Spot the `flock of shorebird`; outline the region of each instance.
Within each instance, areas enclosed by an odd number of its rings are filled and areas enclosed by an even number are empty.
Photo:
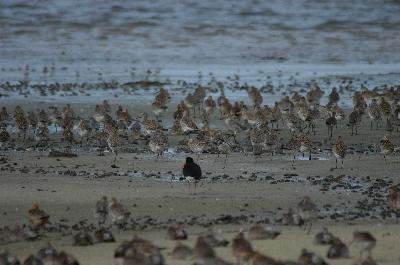
[[[328,264],[324,258],[306,249],[302,249],[297,261],[283,261],[264,254],[254,248],[252,241],[261,240],[274,240],[282,234],[271,225],[259,224],[252,225],[246,233],[242,230],[230,241],[223,237],[222,230],[216,231],[210,228],[198,236],[193,247],[183,243],[189,236],[182,223],[168,227],[166,231],[166,237],[170,240],[178,241],[171,251],[166,254],[177,260],[183,260],[200,265],[220,265],[239,264],[268,265],[321,265]],[[83,227],[73,236],[73,246],[88,246],[97,243],[105,243],[116,242],[115,238],[110,229],[114,225],[121,229],[127,224],[130,213],[124,205],[113,197],[110,203],[107,197],[103,197],[95,204],[95,215],[98,221],[98,226],[92,235],[89,228]],[[325,228],[314,235],[314,245],[327,245],[326,259],[345,259],[350,258],[349,246],[354,244],[358,251],[357,265],[373,265],[377,264],[371,253],[375,247],[377,241],[373,235],[366,231],[354,231],[352,240],[347,244]],[[165,265],[164,248],[155,244],[150,241],[135,235],[131,240],[123,241],[114,252],[114,258],[122,258],[124,265]],[[80,264],[73,256],[63,251],[59,251],[48,242],[43,248],[39,249],[36,255],[30,255],[22,264],[27,265],[53,264],[58,265],[75,265]],[[317,219],[318,208],[306,195],[296,206],[296,211],[291,210],[282,216],[284,224],[293,224],[303,225],[309,234],[311,227],[311,223]],[[27,228],[30,232],[30,239],[34,239],[31,234],[46,234],[46,227],[50,222],[50,216],[35,203],[29,211],[29,218],[30,226],[26,227],[23,233],[27,234]],[[17,257],[6,250],[0,250],[0,264],[9,265],[21,264]],[[221,247],[230,247],[232,255],[237,263],[232,263],[217,256],[215,249]]]
[[[114,167],[118,152],[129,137],[135,141],[144,140],[151,151],[159,156],[169,147],[169,138],[173,135],[184,135],[181,144],[194,153],[213,152],[226,155],[237,150],[245,152],[247,143],[254,155],[260,155],[267,151],[274,153],[286,149],[292,150],[294,163],[296,153],[309,153],[309,160],[313,149],[312,136],[316,134],[316,121],[324,118],[328,131],[327,138],[332,139],[336,125],[347,117],[345,111],[339,107],[340,95],[335,87],[328,96],[328,102],[324,107],[319,103],[324,93],[315,83],[309,89],[304,97],[295,91],[291,97],[285,96],[272,107],[262,105],[263,99],[260,90],[250,86],[247,91],[252,104],[248,106],[242,101],[233,103],[225,96],[223,88],[216,100],[206,94],[206,87],[200,86],[178,103],[174,112],[172,128],[164,129],[160,120],[166,111],[171,100],[169,92],[161,87],[151,105],[156,119],[151,119],[147,113],[141,113],[140,120],[132,117],[127,108],[118,105],[114,119],[109,104],[106,100],[95,107],[94,113],[88,117],[79,117],[68,103],[61,111],[56,106],[49,109],[26,112],[18,105],[12,114],[3,106],[0,112],[0,141],[2,149],[15,145],[15,141],[10,133],[15,131],[19,139],[34,139],[37,147],[51,147],[54,142],[50,136],[49,125],[54,126],[56,133],[61,128],[61,141],[67,149],[79,143],[87,146],[94,141],[100,146],[105,146],[115,153]],[[304,249],[297,261],[280,261],[256,251],[242,231],[230,242],[222,239],[220,235],[210,231],[206,235],[199,236],[193,249],[179,242],[171,254],[178,259],[194,258],[196,264],[231,264],[216,255],[214,247],[231,245],[233,254],[238,263],[250,262],[254,265],[283,265],[296,264],[303,265],[326,264],[324,259]],[[357,134],[363,115],[367,114],[371,121],[371,131],[375,122],[377,130],[385,122],[384,128],[386,132],[379,144],[381,152],[386,160],[386,156],[395,152],[396,148],[389,136],[396,126],[400,126],[400,88],[391,87],[380,93],[368,90],[354,92],[352,109],[345,124],[351,128],[351,134]],[[135,237],[130,241],[123,242],[116,250],[115,257],[124,259],[124,265],[143,264],[155,265],[165,263],[161,248],[142,238]],[[110,222],[120,228],[124,228],[129,219],[130,211],[114,198],[109,202],[104,196],[96,205],[96,214],[99,228],[95,233],[96,240],[100,242],[113,242],[114,238],[106,224]],[[317,217],[317,207],[308,197],[304,197],[297,205],[297,211],[290,211],[282,217],[286,224],[303,224],[309,232],[312,224]],[[42,264],[48,259],[55,264],[79,264],[72,256],[64,252],[59,252],[49,245],[30,257],[22,264]],[[327,258],[349,258],[349,248],[338,238],[325,230],[316,235],[315,242],[329,245]],[[360,264],[367,265],[376,264],[371,255],[371,250],[375,247],[376,239],[367,232],[354,232],[353,242],[360,246]],[[29,212],[31,227],[27,228],[32,235],[48,224],[50,216],[35,204]],[[271,239],[279,236],[279,232],[267,227],[256,225],[249,230],[249,239]],[[340,159],[342,167],[347,148],[342,137],[338,135],[331,152],[336,156],[336,168]],[[191,157],[186,162],[182,172],[188,179],[193,178],[197,182],[201,176],[201,169],[196,167]],[[389,207],[397,212],[400,208],[400,195],[397,187],[392,186],[389,191]],[[169,227],[167,234],[170,238],[176,240],[183,240],[187,238],[187,232],[181,226]],[[74,245],[92,245],[95,241],[87,231],[82,231],[74,237]],[[7,251],[1,251],[0,256],[0,264],[19,264],[16,258]],[[284,124],[290,132],[288,141],[284,142],[280,134],[279,123]],[[214,129],[210,126],[216,116],[225,123],[225,129]],[[196,115],[202,121],[197,124]],[[218,109],[219,113],[213,113]]]
[[[108,148],[117,155],[128,139],[145,140],[150,150],[159,156],[169,147],[169,138],[173,135],[184,135],[189,136],[180,142],[185,149],[194,153],[213,152],[226,155],[231,152],[250,150],[257,156],[265,152],[282,152],[283,148],[293,151],[293,162],[297,152],[304,153],[309,152],[309,160],[313,149],[312,135],[316,133],[316,121],[325,119],[329,139],[333,138],[333,131],[341,120],[346,120],[346,112],[338,106],[340,95],[335,87],[328,96],[328,103],[324,106],[319,103],[324,93],[316,84],[310,86],[305,97],[295,91],[291,97],[285,96],[272,107],[262,105],[263,99],[261,92],[255,87],[249,87],[247,91],[252,104],[248,106],[242,101],[232,103],[226,96],[222,87],[219,96],[215,101],[211,96],[207,96],[205,87],[199,86],[176,105],[176,109],[173,113],[172,128],[165,129],[160,121],[172,98],[167,90],[160,88],[151,106],[157,119],[151,119],[147,113],[141,113],[140,119],[132,117],[127,108],[118,105],[114,119],[111,113],[111,107],[106,100],[95,106],[94,113],[88,117],[79,117],[68,103],[61,111],[57,107],[51,106],[48,111],[44,110],[31,111],[27,113],[18,105],[12,116],[4,106],[0,112],[0,144],[5,147],[11,140],[10,130],[15,131],[19,137],[34,139],[38,147],[47,147],[49,143],[49,125],[53,125],[56,131],[62,127],[61,142],[70,147],[77,143],[96,141],[98,147]],[[363,115],[367,114],[371,121],[371,131],[375,121],[377,130],[385,122],[385,134],[378,145],[386,161],[386,156],[397,150],[389,135],[396,127],[400,126],[400,88],[391,87],[380,93],[371,90],[355,91],[353,97],[353,108],[344,124],[351,128],[351,135],[357,134]],[[339,158],[342,164],[346,154],[346,146],[340,134],[332,148],[332,152],[336,158],[336,166]],[[225,128],[214,129],[210,126],[215,108],[219,110],[219,118],[224,121]],[[287,142],[280,136],[279,123],[284,123],[290,132]],[[196,113],[201,122],[196,121]]]

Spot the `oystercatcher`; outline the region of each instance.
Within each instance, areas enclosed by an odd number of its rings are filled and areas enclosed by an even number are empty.
[[[186,160],[186,162],[183,167],[183,174],[187,181],[188,181],[189,187],[189,193],[190,191],[190,182],[193,182],[193,180],[195,184],[194,188],[194,192],[196,192],[196,189],[197,183],[201,178],[202,174],[200,166],[195,163],[194,162],[193,158],[189,157],[187,157]]]

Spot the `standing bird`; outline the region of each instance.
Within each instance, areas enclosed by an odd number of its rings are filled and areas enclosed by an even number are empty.
[[[389,193],[387,197],[388,201],[389,207],[391,210],[396,212],[396,223],[397,221],[397,213],[400,209],[400,195],[396,186],[393,186],[389,187]]]
[[[166,135],[160,130],[157,130],[157,131],[151,134],[150,136],[149,147],[152,152],[156,154],[157,154],[157,158],[163,155],[164,150],[168,148],[168,139]]]
[[[343,141],[341,137],[342,136],[338,136],[337,140],[333,148],[332,149],[334,156],[335,154],[336,160],[336,169],[337,167],[338,158],[340,158],[342,161],[342,169],[343,167],[343,161],[345,157],[346,153],[346,146]]]
[[[190,182],[194,181],[194,193],[196,193],[196,190],[197,182],[199,182],[202,176],[202,174],[200,166],[195,163],[194,162],[193,158],[189,157],[187,157],[186,160],[186,162],[183,167],[183,174],[187,181],[188,181],[189,189],[189,194],[190,192]]]
[[[364,258],[362,257],[365,252],[369,255],[366,257],[371,257],[371,253],[372,249],[376,246],[376,241],[375,237],[368,232],[361,231],[357,231],[353,233],[353,238],[350,244],[355,243],[357,247],[360,251],[360,259]]]
[[[95,215],[97,217],[99,226],[100,227],[104,226],[108,218],[108,200],[106,196],[103,196],[100,200],[96,202]]]
[[[374,98],[373,98],[368,110],[368,114],[371,120],[370,127],[371,131],[373,128],[373,121],[376,121],[376,129],[380,128],[379,127],[379,123],[381,122],[381,110],[376,99]]]
[[[336,238],[338,237],[334,238],[327,252],[327,257],[331,259],[349,258],[349,250],[347,246],[338,238]]]
[[[390,139],[389,139],[387,135],[386,134],[380,142],[380,145],[381,151],[383,155],[385,162],[385,163],[387,162],[386,157],[386,155],[389,155],[394,152],[394,146]]]
[[[118,154],[118,148],[120,147],[121,143],[121,139],[116,131],[112,129],[108,130],[106,130],[108,134],[107,139],[107,143],[109,148],[115,155],[114,159],[114,163],[110,166],[113,167],[117,167],[116,164],[116,162]]]
[[[50,217],[45,211],[40,209],[38,204],[33,204],[32,208],[29,211],[29,220],[32,225],[35,229],[38,228],[42,227],[46,224],[49,223],[49,219]]]
[[[245,238],[243,232],[241,232],[233,239],[232,244],[232,253],[235,258],[236,258],[237,262],[237,264],[241,264],[242,261],[248,262],[250,258],[254,255],[254,251],[252,246],[250,242]]]
[[[328,128],[329,139],[332,139],[333,131],[333,127],[336,126],[337,122],[336,118],[335,117],[335,112],[331,112],[333,113],[327,118],[325,122]]]
[[[308,227],[307,233],[310,233],[312,225],[312,222],[317,219],[317,215],[318,209],[315,203],[313,202],[312,201],[310,197],[306,196],[304,196],[301,201],[297,204],[297,212],[304,224],[304,228],[307,229],[307,225]]]
[[[125,228],[127,224],[130,213],[122,203],[118,202],[116,198],[112,198],[111,204],[109,206],[109,211],[108,209],[111,219],[112,223],[116,225],[121,229]]]

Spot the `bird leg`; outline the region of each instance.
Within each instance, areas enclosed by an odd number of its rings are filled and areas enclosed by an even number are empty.
[[[337,157],[336,160],[336,170],[338,168],[337,165]]]
[[[344,159],[342,159],[341,163],[342,161],[341,165],[342,163],[342,170],[344,166],[343,167]]]

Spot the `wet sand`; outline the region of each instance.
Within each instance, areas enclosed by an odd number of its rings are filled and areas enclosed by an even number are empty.
[[[210,226],[220,228],[229,238],[242,228],[247,229],[252,224],[258,222],[269,222],[283,232],[277,239],[268,241],[254,241],[255,248],[264,253],[280,259],[296,259],[304,246],[324,256],[327,248],[313,245],[312,240],[315,233],[326,225],[346,242],[350,242],[352,231],[368,230],[379,240],[373,255],[380,264],[397,264],[399,258],[397,244],[400,234],[394,213],[387,211],[387,188],[393,183],[397,183],[400,166],[397,155],[389,156],[387,164],[378,152],[372,152],[373,147],[385,133],[383,129],[370,131],[368,118],[364,117],[358,136],[351,136],[348,127],[340,123],[334,133],[334,138],[340,134],[349,148],[343,169],[335,169],[335,160],[329,149],[334,141],[326,139],[327,132],[323,120],[317,123],[317,135],[311,137],[314,145],[313,160],[309,161],[298,153],[293,168],[291,164],[292,153],[286,150],[284,154],[266,154],[256,158],[250,153],[233,153],[228,155],[227,165],[224,169],[224,156],[219,157],[215,154],[193,155],[203,170],[204,178],[201,182],[196,195],[189,194],[187,183],[179,180],[184,159],[188,154],[172,150],[159,159],[147,151],[133,152],[122,152],[118,155],[117,168],[111,168],[114,156],[111,152],[99,157],[97,152],[76,146],[73,150],[78,156],[74,158],[60,158],[48,157],[48,151],[40,152],[30,149],[28,144],[23,144],[25,151],[8,150],[2,152],[8,161],[1,163],[0,205],[1,213],[0,227],[28,223],[28,210],[35,201],[50,214],[51,225],[65,224],[68,228],[62,233],[48,233],[37,242],[2,242],[4,246],[22,257],[34,252],[48,240],[77,257],[81,264],[119,264],[113,257],[113,252],[119,243],[135,234],[151,239],[160,246],[164,246],[168,264],[192,264],[192,261],[181,262],[171,259],[167,254],[175,244],[166,238],[165,227],[180,222],[184,223],[189,231],[189,245],[193,245],[196,236]],[[129,229],[123,232],[113,230],[117,239],[116,244],[98,244],[87,247],[72,247],[73,225],[84,219],[88,225],[95,224],[94,209],[95,202],[103,195],[118,198],[132,212]],[[293,208],[304,195],[310,196],[319,207],[319,218],[309,236],[302,228],[282,226],[279,220],[289,207]],[[330,264],[353,264],[358,256],[357,250],[351,246],[351,260],[329,261]],[[230,248],[218,248],[218,253],[223,257],[233,261]],[[57,146],[58,135],[52,134],[52,145]],[[170,143],[176,143],[184,137],[170,137]],[[398,145],[398,132],[392,132],[394,142]],[[281,134],[286,140],[288,136],[287,129],[282,129]],[[17,138],[13,144],[21,145],[21,140]],[[138,150],[145,150],[145,146],[139,145]],[[147,106],[134,106],[146,110]],[[217,121],[214,126],[221,126]]]

